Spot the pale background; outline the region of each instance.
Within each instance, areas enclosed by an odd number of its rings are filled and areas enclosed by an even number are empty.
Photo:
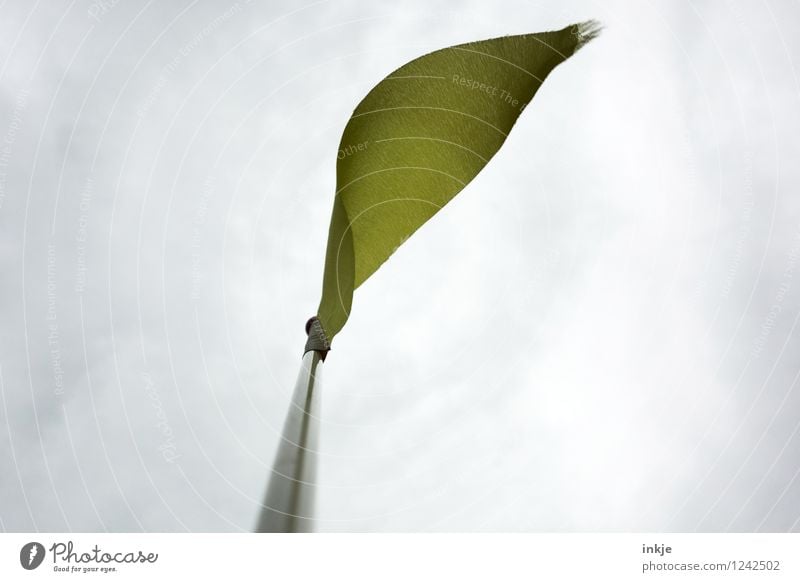
[[[0,525],[3,530],[234,531],[252,529],[299,364],[306,320],[317,306],[340,134],[356,102],[385,74],[422,53],[460,42],[557,28],[592,17],[604,22],[604,34],[552,74],[488,168],[356,293],[353,314],[324,366],[318,529],[325,531],[800,531],[800,337],[796,330],[800,304],[800,76],[800,5],[796,2],[431,2],[186,2],[10,0],[0,5]]]

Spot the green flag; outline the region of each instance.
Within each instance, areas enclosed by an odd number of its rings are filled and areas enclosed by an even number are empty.
[[[343,133],[337,158],[337,187],[331,219],[324,272],[322,298],[317,314],[327,346],[346,323],[351,309],[353,293],[406,240],[470,182],[501,147],[518,118],[552,70],[598,34],[599,28],[592,20],[557,31],[505,37],[468,43],[439,50],[415,59],[388,75],[366,95],[356,108]]]
[[[425,55],[394,71],[370,91],[355,110],[344,131],[338,153],[337,184],[326,254],[322,298],[317,315],[307,322],[308,337],[300,371],[256,531],[312,531],[319,404],[319,370],[332,340],[348,320],[354,292],[401,244],[457,194],[476,176],[502,145],[520,114],[525,109],[548,74],[598,33],[598,26],[592,21],[551,32],[505,37],[455,46]]]

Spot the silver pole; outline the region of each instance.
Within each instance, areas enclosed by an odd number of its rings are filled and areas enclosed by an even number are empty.
[[[320,378],[322,358],[320,351],[310,350],[304,355],[272,471],[261,513],[256,528],[256,532],[310,532],[314,530],[313,510],[315,493],[319,426]]]

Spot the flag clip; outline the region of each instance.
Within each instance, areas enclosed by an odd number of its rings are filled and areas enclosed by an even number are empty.
[[[310,351],[317,351],[320,355],[323,362],[329,350],[330,352],[330,343],[327,338],[321,323],[317,316],[312,316],[307,322],[305,327],[308,337],[305,345],[304,354]]]

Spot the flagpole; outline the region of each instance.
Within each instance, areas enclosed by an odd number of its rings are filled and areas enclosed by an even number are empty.
[[[306,327],[309,336],[281,437],[258,522],[255,531],[260,533],[271,532],[293,533],[314,531],[314,507],[318,450],[319,414],[322,363],[329,348],[323,334],[320,341],[321,326],[316,318],[311,318]]]

